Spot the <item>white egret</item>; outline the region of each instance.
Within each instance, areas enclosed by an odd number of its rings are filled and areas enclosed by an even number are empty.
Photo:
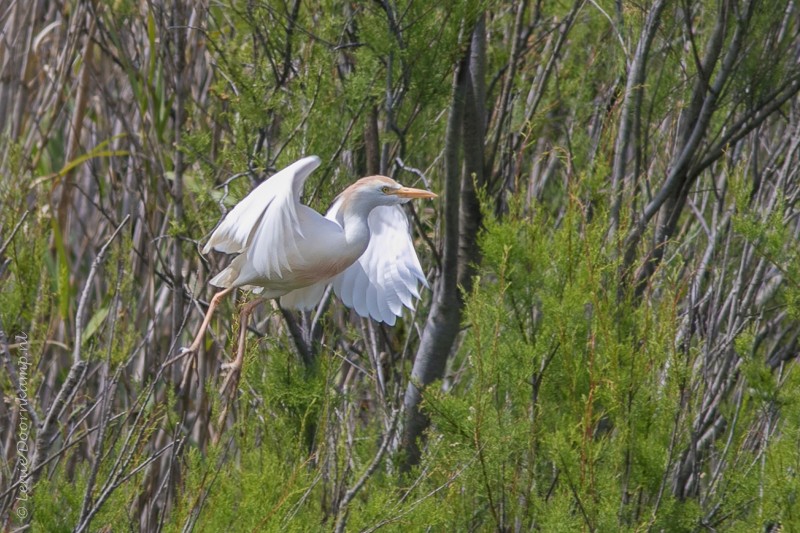
[[[337,197],[325,216],[300,203],[300,195],[306,178],[321,164],[318,157],[310,156],[296,162],[271,177],[257,187],[228,213],[213,233],[203,250],[205,255],[213,249],[230,254],[239,254],[230,265],[212,279],[210,284],[223,288],[212,299],[200,330],[188,351],[197,350],[213,313],[221,298],[235,288],[251,289],[263,297],[244,305],[241,312],[239,345],[235,362],[224,366],[239,372],[242,363],[248,318],[253,309],[265,298],[279,298],[283,307],[308,310],[316,306],[329,284],[344,303],[360,315],[393,325],[403,306],[412,308],[414,298],[419,298],[418,283],[427,284],[412,242],[407,218],[400,205],[413,199],[438,197],[430,191],[405,187],[385,176],[365,177],[352,184]]]

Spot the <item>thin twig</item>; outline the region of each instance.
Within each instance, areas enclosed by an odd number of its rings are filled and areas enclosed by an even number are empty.
[[[7,240],[3,244],[0,248],[0,257],[2,257],[6,249],[10,244],[13,240],[17,232],[20,228],[24,222],[30,211],[26,210],[20,219],[15,226]]]
[[[342,533],[345,529],[348,513],[349,504],[364,485],[369,477],[375,472],[393,439],[399,417],[400,409],[395,409],[393,415],[390,429],[384,436],[381,446],[370,464],[358,480],[345,494],[340,504],[335,527],[336,533]]]

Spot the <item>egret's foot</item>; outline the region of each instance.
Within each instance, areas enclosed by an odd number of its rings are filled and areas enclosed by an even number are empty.
[[[233,361],[232,362],[222,363],[220,367],[222,371],[226,371],[233,370],[237,371],[237,372],[241,370],[241,362]]]
[[[230,383],[238,384],[239,378],[243,364],[243,353],[241,353],[232,361],[220,364],[221,373],[227,374],[224,383],[220,390],[221,393],[224,392]]]
[[[183,354],[198,353],[203,340],[206,327],[201,327],[201,330],[190,346],[186,347],[182,347],[178,350],[179,354]]]
[[[227,391],[230,399],[234,399],[236,388],[237,390],[241,372],[241,363],[237,364],[237,360],[229,363],[223,363],[221,366],[221,372],[226,373],[225,378],[219,390],[220,396],[225,396]]]

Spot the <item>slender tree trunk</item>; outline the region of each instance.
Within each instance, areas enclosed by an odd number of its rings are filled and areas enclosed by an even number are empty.
[[[443,374],[446,361],[459,327],[460,317],[457,281],[458,259],[458,224],[460,200],[460,143],[462,132],[462,120],[466,90],[466,59],[463,59],[456,70],[445,144],[444,235],[443,240],[442,272],[434,286],[433,304],[425,326],[412,370],[411,378],[404,397],[405,419],[402,436],[402,447],[406,454],[404,468],[408,469],[419,462],[420,452],[417,439],[428,424],[428,419],[419,409],[422,388]]]
[[[420,461],[419,439],[429,423],[429,417],[419,408],[424,388],[444,375],[447,359],[451,352],[460,326],[463,304],[461,289],[469,289],[478,257],[477,234],[480,223],[480,211],[475,188],[484,184],[483,149],[486,122],[484,78],[485,74],[485,23],[482,15],[474,27],[470,46],[456,72],[445,147],[445,222],[442,274],[434,288],[434,300],[418,349],[404,400],[406,415],[401,444],[406,455],[403,467],[406,471]],[[464,152],[463,174],[459,149],[463,146]]]

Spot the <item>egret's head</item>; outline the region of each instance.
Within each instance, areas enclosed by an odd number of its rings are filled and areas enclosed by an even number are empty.
[[[351,186],[352,194],[357,195],[365,201],[379,205],[393,205],[405,203],[413,199],[432,198],[437,198],[436,194],[426,190],[407,187],[401,185],[392,179],[385,176],[369,176],[361,179]]]

